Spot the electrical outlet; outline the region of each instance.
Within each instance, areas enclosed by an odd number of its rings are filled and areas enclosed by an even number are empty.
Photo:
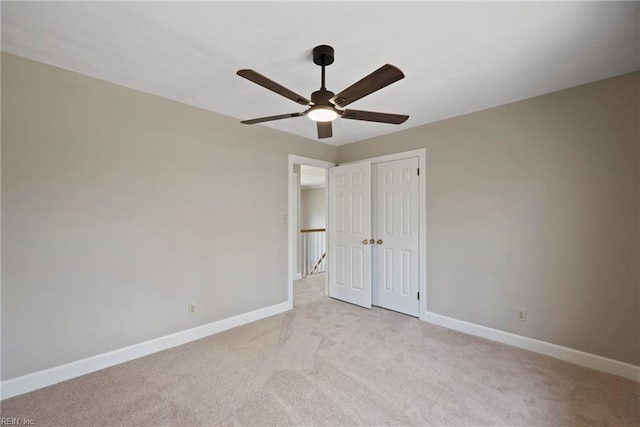
[[[526,309],[522,307],[515,307],[515,316],[516,320],[524,322],[526,322]]]
[[[188,314],[191,315],[195,313],[195,304],[188,304]]]

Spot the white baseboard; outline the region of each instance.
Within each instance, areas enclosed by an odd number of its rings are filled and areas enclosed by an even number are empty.
[[[472,335],[484,338],[549,356],[575,364],[640,382],[640,366],[634,365],[581,351],[495,329],[456,319],[426,311],[424,320],[430,323]]]
[[[5,399],[32,391],[125,362],[209,336],[239,326],[284,312],[291,309],[291,303],[288,301],[214,322],[112,351],[51,368],[3,381],[0,385],[0,398]]]

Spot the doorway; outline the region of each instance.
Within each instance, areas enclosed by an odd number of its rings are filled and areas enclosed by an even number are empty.
[[[288,230],[288,301],[291,309],[293,305],[293,292],[294,280],[298,280],[315,275],[314,282],[323,281],[324,295],[328,294],[328,288],[324,272],[328,266],[329,260],[326,254],[327,206],[327,193],[328,169],[335,165],[329,162],[290,154],[288,162],[288,212],[287,216]]]
[[[301,279],[311,275],[325,273],[327,262],[326,245],[327,207],[327,193],[326,189],[327,179],[327,169],[323,168],[305,165],[299,165],[299,206],[297,218],[292,219],[298,221],[298,228],[299,232],[297,246],[299,264],[296,272]]]

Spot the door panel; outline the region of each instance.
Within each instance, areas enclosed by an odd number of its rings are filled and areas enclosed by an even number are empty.
[[[379,306],[415,316],[419,316],[419,306],[417,297],[419,282],[418,250],[419,246],[418,221],[418,158],[412,158],[377,164],[377,232],[375,238],[378,242],[374,254],[377,258],[377,301]]]
[[[329,173],[329,267],[329,293],[331,297],[368,308],[371,308],[371,246],[369,242],[371,235],[371,162],[362,162],[330,168]]]

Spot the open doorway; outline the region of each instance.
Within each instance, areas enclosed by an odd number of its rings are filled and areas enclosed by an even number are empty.
[[[300,190],[298,224],[299,222],[298,254],[300,278],[304,278],[310,275],[321,274],[326,271],[326,235],[327,213],[326,176],[327,170],[323,168],[305,165],[300,165]]]
[[[334,166],[332,163],[293,155],[289,155],[289,296],[288,300],[293,308],[294,299],[294,281],[297,286],[296,290],[303,291],[295,293],[303,299],[318,294],[327,295],[327,287],[326,272],[329,261],[327,254],[327,234],[328,228],[327,219],[328,205],[327,207],[328,196],[327,192],[328,168]],[[301,289],[299,285],[309,286],[308,293],[305,289]]]
[[[299,170],[300,183],[298,215],[297,219],[299,232],[297,242],[298,280],[294,280],[294,306],[310,303],[324,296],[325,292],[327,257],[327,235],[326,231],[327,221],[327,197],[326,190],[327,172],[326,168],[304,165],[300,165]]]

